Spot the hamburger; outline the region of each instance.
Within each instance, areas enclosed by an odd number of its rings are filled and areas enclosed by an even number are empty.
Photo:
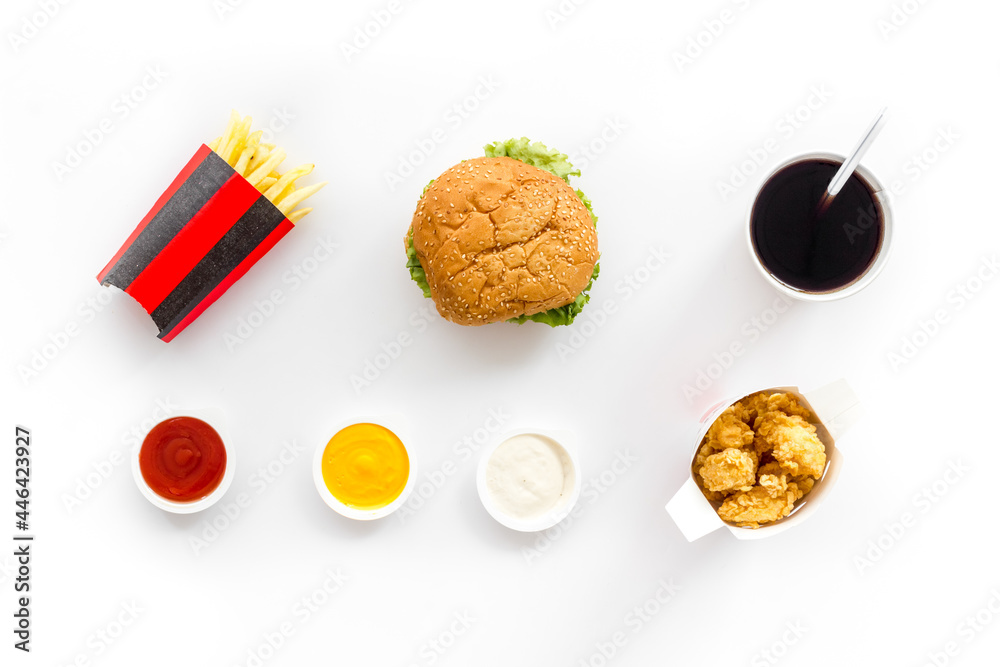
[[[571,324],[589,299],[589,291],[599,273],[596,217],[585,194],[569,185],[569,176],[580,176],[564,154],[522,137],[485,146],[485,157],[463,160],[429,183],[419,200],[405,242],[410,274],[445,319],[469,327],[504,321],[520,323],[533,321],[555,326]]]

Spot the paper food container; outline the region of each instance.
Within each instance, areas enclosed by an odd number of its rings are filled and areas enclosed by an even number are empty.
[[[701,419],[689,461],[689,477],[668,503],[666,509],[688,541],[692,541],[725,526],[737,539],[746,540],[760,539],[776,535],[803,522],[813,515],[831,491],[837,480],[843,463],[843,455],[835,442],[860,418],[862,411],[858,398],[845,380],[839,380],[814,391],[802,392],[795,386],[763,388],[734,397],[716,405]],[[753,529],[730,525],[720,518],[713,503],[705,496],[694,477],[693,464],[694,458],[710,426],[723,411],[737,401],[761,391],[792,393],[814,416],[817,435],[826,448],[827,466],[822,478],[816,482],[812,490],[797,503],[791,514],[775,522]]]
[[[207,145],[203,144],[149,211],[97,278],[102,285],[112,285],[123,290],[145,309],[159,330],[158,338],[168,342],[193,321],[243,275],[294,226],[269,200]]]

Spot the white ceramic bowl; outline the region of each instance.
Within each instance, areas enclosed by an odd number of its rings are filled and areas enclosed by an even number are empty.
[[[579,498],[582,486],[582,477],[580,464],[576,451],[573,435],[567,432],[554,432],[536,429],[523,429],[502,434],[482,452],[477,471],[477,488],[480,499],[487,511],[496,521],[513,530],[524,532],[537,532],[552,527],[569,515]],[[520,435],[534,435],[546,439],[566,453],[571,464],[574,477],[572,490],[569,496],[555,507],[540,517],[529,519],[524,519],[508,515],[499,508],[490,493],[487,483],[487,469],[490,458],[497,449],[509,440]]]
[[[158,423],[177,417],[193,417],[208,423],[219,435],[226,449],[226,466],[223,477],[216,489],[204,498],[187,502],[173,501],[157,494],[146,482],[140,469],[139,458],[142,444],[134,448],[132,459],[133,476],[142,495],[155,506],[163,510],[178,514],[190,514],[202,511],[213,505],[224,496],[231,485],[235,474],[235,465],[225,424],[225,414],[219,409],[198,409],[196,410],[181,410]]]
[[[412,441],[404,424],[397,419],[373,418],[362,418],[340,424],[331,434],[329,438],[316,448],[313,464],[313,480],[319,494],[327,505],[343,516],[357,520],[373,520],[387,516],[405,504],[414,487],[417,476],[417,463],[413,454]],[[329,442],[337,433],[350,426],[365,423],[381,426],[393,432],[403,444],[409,461],[409,475],[403,490],[396,499],[386,506],[374,509],[362,509],[350,506],[337,499],[329,490],[323,477],[322,466],[323,455]]]

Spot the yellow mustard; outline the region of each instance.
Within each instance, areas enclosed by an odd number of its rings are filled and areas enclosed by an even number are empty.
[[[347,506],[364,510],[381,508],[390,504],[402,493],[408,480],[410,467],[408,454],[401,440],[390,430],[380,425],[369,423],[359,423],[344,428],[333,436],[324,450],[321,467],[324,482],[332,495]]]

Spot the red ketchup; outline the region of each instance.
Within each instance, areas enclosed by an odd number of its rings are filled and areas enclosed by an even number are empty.
[[[227,457],[225,447],[219,434],[206,422],[192,417],[174,417],[157,424],[144,439],[139,456],[140,470],[147,485],[157,494],[166,499],[179,502],[195,501],[207,496],[218,487],[225,473]]]

